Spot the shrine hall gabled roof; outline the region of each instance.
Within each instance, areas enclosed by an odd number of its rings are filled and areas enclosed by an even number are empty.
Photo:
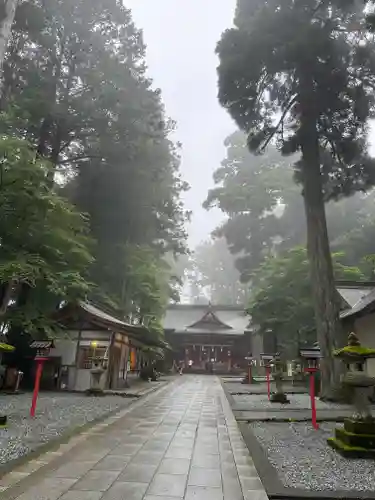
[[[187,333],[197,334],[202,333],[211,333],[229,335],[242,335],[246,331],[251,330],[250,319],[242,307],[238,306],[232,306],[176,304],[168,306],[164,320],[164,329],[178,334]]]

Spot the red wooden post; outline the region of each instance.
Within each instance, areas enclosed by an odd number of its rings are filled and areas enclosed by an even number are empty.
[[[271,392],[270,387],[270,367],[267,363],[266,366],[266,372],[267,384],[267,388],[268,400],[270,400],[270,396]]]
[[[310,394],[311,404],[312,420],[312,424],[315,430],[319,428],[317,421],[316,405],[315,400],[315,379],[314,375],[318,372],[319,368],[319,360],[321,357],[321,353],[319,347],[315,345],[313,348],[305,349],[301,349],[300,354],[301,357],[307,360],[308,365],[305,369],[305,372],[309,373],[310,381]]]
[[[317,422],[317,417],[315,399],[315,378],[314,376],[315,370],[310,370],[310,393],[311,403],[312,419],[312,423],[313,427],[317,430],[319,426]]]
[[[46,340],[38,341],[37,340],[32,342],[30,346],[32,349],[36,349],[36,353],[35,360],[37,364],[33,396],[32,400],[32,404],[30,410],[30,416],[34,418],[35,414],[36,407],[40,386],[40,382],[42,374],[44,361],[47,361],[50,351],[54,346],[53,340],[45,341]]]
[[[38,396],[39,392],[40,384],[41,377],[43,369],[43,364],[45,360],[46,359],[40,358],[37,361],[37,367],[35,381],[34,389],[31,408],[30,409],[30,415],[31,417],[35,417],[35,413]]]

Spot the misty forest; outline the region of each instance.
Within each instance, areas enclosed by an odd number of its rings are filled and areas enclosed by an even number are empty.
[[[204,208],[202,219],[213,211],[220,212],[220,220],[199,242],[189,237],[190,226],[203,224],[184,200],[201,180],[191,181],[182,169],[185,145],[175,138],[179,125],[165,104],[163,90],[153,81],[142,32],[124,0],[4,0],[0,16],[0,63],[3,67],[0,91],[0,232],[0,308],[3,335],[16,349],[15,359],[24,354],[33,338],[54,338],[59,332],[52,315],[64,304],[86,299],[128,323],[144,325],[156,337],[163,339],[163,317],[168,303],[241,305],[264,335],[273,331],[282,349],[291,350],[297,341],[311,345],[318,341],[322,352],[322,394],[328,395],[340,377],[331,353],[347,342],[339,318],[340,309],[335,282],[367,282],[375,280],[375,158],[371,153],[375,99],[375,44],[372,2],[349,0],[238,0],[234,21],[230,17],[216,49],[218,102],[231,119],[232,132],[223,141],[222,161],[213,166],[205,197],[195,202]],[[205,130],[210,135],[209,118]]]

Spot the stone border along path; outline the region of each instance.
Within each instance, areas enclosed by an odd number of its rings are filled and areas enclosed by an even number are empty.
[[[346,499],[375,500],[375,490],[372,483],[375,478],[375,467],[372,461],[346,461],[325,444],[328,434],[333,435],[333,424],[352,414],[353,410],[345,405],[333,405],[328,409],[318,410],[318,421],[322,422],[319,431],[312,430],[311,421],[311,411],[303,408],[292,410],[289,405],[280,405],[270,408],[257,408],[251,402],[252,398],[258,399],[260,395],[248,395],[248,404],[238,404],[227,383],[222,381],[223,388],[247,447],[251,452],[254,464],[265,486],[269,498],[280,500],[337,500]],[[367,476],[363,482],[362,472]],[[288,429],[294,432],[287,434]],[[302,397],[295,394],[294,398]]]
[[[188,375],[179,378],[172,383],[95,426],[91,430],[73,438],[54,452],[49,452],[6,476],[0,482],[1,500],[256,500],[267,500],[266,494],[217,377]]]

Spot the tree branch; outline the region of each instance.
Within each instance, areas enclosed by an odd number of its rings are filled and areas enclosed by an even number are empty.
[[[282,125],[287,114],[295,103],[297,102],[297,95],[295,95],[288,104],[284,110],[280,119],[277,124],[274,128],[273,133],[271,133],[262,146],[259,150],[260,152],[264,152],[267,147],[278,131],[281,125]]]

